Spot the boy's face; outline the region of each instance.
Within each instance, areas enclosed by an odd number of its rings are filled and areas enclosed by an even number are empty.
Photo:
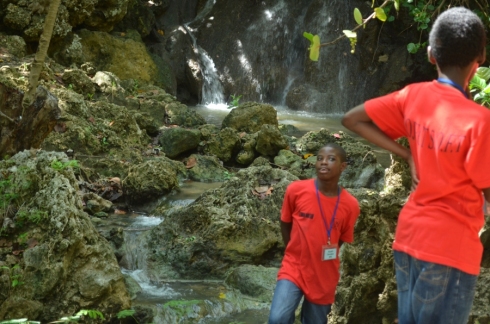
[[[338,179],[343,170],[346,168],[347,164],[346,162],[342,162],[341,158],[336,149],[331,147],[324,147],[318,152],[317,156],[317,160],[315,164],[316,171],[317,177],[321,180],[325,180]]]

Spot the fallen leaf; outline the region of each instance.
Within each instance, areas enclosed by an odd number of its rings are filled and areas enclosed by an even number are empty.
[[[54,131],[59,133],[63,133],[66,132],[66,124],[62,122],[61,123],[57,123],[54,128]]]
[[[114,124],[114,121],[111,121],[108,126],[110,127],[111,126]]]
[[[88,121],[94,124],[95,124],[95,118],[91,116],[91,117],[88,118]]]
[[[341,137],[341,135],[337,133],[336,133],[332,135],[335,136],[333,137],[340,139]]]
[[[308,159],[310,157],[314,155],[310,153],[306,153],[308,154],[304,154],[303,157],[304,159]]]
[[[126,214],[126,211],[118,209],[115,209],[114,211],[114,215],[115,214],[123,215]]]
[[[264,193],[268,191],[269,190],[269,186],[259,186],[254,188],[257,193]]]
[[[221,292],[219,295],[220,300],[221,299],[225,299],[226,297],[225,293]]]
[[[12,251],[13,256],[14,255],[18,255],[24,251],[25,250],[14,250],[16,251]]]
[[[28,248],[32,248],[38,245],[39,242],[35,239],[31,238],[27,241]]]
[[[192,168],[197,164],[197,160],[193,157],[191,157],[187,160],[186,167],[187,169],[191,169]]]

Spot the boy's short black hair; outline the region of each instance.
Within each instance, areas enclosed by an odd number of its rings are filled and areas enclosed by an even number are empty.
[[[347,158],[346,157],[346,153],[344,149],[339,145],[335,143],[328,143],[323,147],[328,147],[332,148],[337,151],[338,155],[340,156],[341,162],[346,162]]]
[[[486,41],[485,27],[479,17],[469,9],[462,7],[455,7],[447,10],[438,17],[432,27],[429,37],[429,44],[431,48],[431,52],[437,63],[440,68],[444,68],[450,66],[466,67],[475,59],[481,56],[484,52]]]

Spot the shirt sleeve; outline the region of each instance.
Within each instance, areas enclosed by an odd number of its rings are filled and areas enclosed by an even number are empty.
[[[404,124],[404,100],[407,95],[408,89],[404,87],[404,89],[376,98],[369,100],[364,103],[364,107],[367,114],[376,125],[388,136],[393,139],[397,139],[401,137],[406,136],[406,132]]]
[[[294,208],[294,198],[291,193],[290,186],[288,186],[286,190],[286,191],[281,211],[281,221],[289,223],[292,222],[292,215]]]
[[[468,175],[478,189],[485,189],[490,187],[490,174],[488,171],[488,167],[490,160],[490,151],[488,141],[490,137],[490,129],[486,126],[486,130],[475,138],[475,144],[471,146],[466,156],[465,169]],[[489,125],[490,125],[490,118],[488,118],[489,123],[485,125]]]

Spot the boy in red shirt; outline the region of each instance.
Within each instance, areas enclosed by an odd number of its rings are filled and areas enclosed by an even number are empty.
[[[281,231],[286,248],[285,253],[279,273],[270,312],[269,324],[292,324],[295,318],[294,313],[302,297],[304,297],[301,314],[301,320],[303,324],[325,324],[333,302],[336,288],[339,278],[339,249],[343,242],[352,242],[355,222],[360,212],[357,200],[349,193],[338,185],[339,178],[342,172],[346,167],[346,154],[343,148],[336,144],[330,143],[318,151],[316,166],[317,178],[292,182],[287,188],[281,214]]]
[[[433,26],[429,38],[428,56],[431,63],[436,64],[439,78],[431,82],[415,83],[391,94],[370,100],[346,113],[342,121],[343,125],[375,144],[390,151],[406,160],[411,168],[413,191],[400,213],[393,245],[398,292],[398,324],[422,323],[467,323],[473,300],[475,286],[483,250],[478,234],[484,223],[482,190],[486,199],[490,201],[490,175],[487,171],[490,163],[490,111],[478,105],[469,99],[468,85],[480,64],[485,61],[485,49],[486,37],[483,23],[474,13],[467,9],[459,7],[447,10],[438,17]],[[401,137],[408,137],[410,150],[403,147],[393,140]]]

